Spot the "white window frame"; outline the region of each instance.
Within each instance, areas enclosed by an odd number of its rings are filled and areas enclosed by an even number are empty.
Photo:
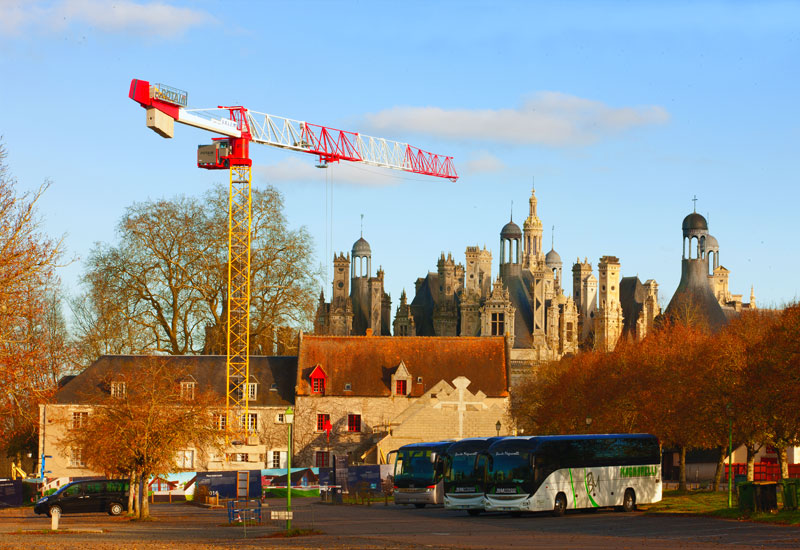
[[[72,411],[72,429],[81,429],[86,427],[88,420],[89,412],[85,411]]]
[[[246,395],[248,401],[254,401],[257,399],[258,387],[258,383],[248,383],[246,389]]]
[[[276,414],[275,423],[280,424],[285,424],[285,413],[281,412]]]
[[[86,467],[86,463],[83,457],[82,448],[70,448],[70,457],[69,461],[70,467]]]
[[[240,426],[250,432],[257,432],[258,428],[258,413],[252,412],[248,412],[246,418],[244,414],[240,415],[239,422]]]
[[[176,467],[180,469],[186,469],[190,470],[194,469],[194,463],[195,451],[192,449],[186,449],[176,452]]]
[[[120,398],[124,398],[126,396],[127,392],[126,382],[111,382],[110,387],[110,392],[112,397]]]
[[[213,423],[214,427],[218,430],[223,431],[227,428],[227,414],[223,412],[221,413],[213,413]]]
[[[180,388],[180,395],[181,399],[190,400],[195,400],[195,394],[196,382],[192,381],[182,381]]]

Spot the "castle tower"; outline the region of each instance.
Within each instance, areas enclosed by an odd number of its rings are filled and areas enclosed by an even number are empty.
[[[352,306],[349,294],[350,286],[348,278],[348,273],[350,266],[350,256],[340,252],[338,256],[334,255],[333,262],[334,268],[333,272],[332,293],[332,297],[329,312],[329,326],[327,334],[336,335],[350,335],[352,330],[353,315]]]
[[[516,276],[521,274],[520,265],[520,244],[523,235],[518,225],[514,223],[512,218],[502,229],[500,235],[500,244],[501,248],[500,257],[500,278],[503,279],[507,277]]]
[[[524,237],[523,241],[524,247],[522,262],[524,268],[530,269],[536,264],[541,262],[543,258],[543,248],[542,244],[543,228],[542,223],[537,214],[537,199],[535,195],[535,189],[532,189],[529,201],[529,215],[524,222],[523,226],[524,230]]]
[[[465,253],[466,259],[466,264],[464,288],[468,294],[473,292],[482,298],[488,298],[491,292],[491,268],[492,254],[485,247],[481,250],[478,246],[468,246]]]
[[[372,318],[370,305],[371,291],[369,282],[371,271],[371,248],[368,242],[361,236],[353,245],[351,253],[351,297],[353,312],[352,335],[364,335],[367,329],[372,327]]]
[[[700,214],[693,212],[685,217],[682,224],[683,246],[680,282],[665,311],[666,315],[679,321],[705,326],[715,331],[726,323],[726,317],[709,282],[709,264],[707,250],[709,238],[707,220]],[[726,269],[719,265],[714,274],[715,278],[718,271]],[[723,291],[718,287],[718,293]]]
[[[620,265],[618,258],[613,256],[602,256],[598,264],[599,282],[599,306],[597,318],[595,322],[595,349],[608,352],[614,349],[622,333],[623,319],[621,305],[619,299],[619,287]]]
[[[581,289],[580,318],[581,316],[581,331],[580,338],[581,342],[587,342],[592,341],[595,330],[595,322],[597,314],[597,302],[598,282],[591,270],[588,275],[584,280]]]
[[[439,287],[433,290],[438,297],[433,314],[433,321],[434,331],[437,336],[456,336],[458,327],[458,312],[456,307],[455,294],[457,289],[456,268],[453,257],[449,252],[446,258],[443,252],[437,262]]]
[[[393,325],[393,334],[396,336],[416,336],[414,320],[407,302],[407,298],[405,290],[403,290],[400,299],[400,304],[397,311]]]
[[[562,293],[562,261],[559,254],[553,249],[547,253],[545,260],[545,264],[548,269],[550,269],[553,275],[553,294],[556,296]]]

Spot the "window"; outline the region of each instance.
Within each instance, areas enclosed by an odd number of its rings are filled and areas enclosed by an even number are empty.
[[[317,432],[325,431],[330,425],[330,414],[317,414]]]
[[[113,397],[122,398],[126,396],[126,382],[112,382],[110,386],[110,392]]]
[[[72,448],[70,454],[70,458],[69,463],[71,467],[85,467],[86,465],[82,455],[82,449],[78,448]]]
[[[249,457],[248,453],[232,453],[227,455],[230,462],[249,462]]]
[[[258,383],[248,383],[246,386],[247,398],[249,401],[253,401],[257,399],[257,389]]]
[[[344,386],[344,391],[352,391],[352,384],[350,383],[346,383]]]
[[[277,383],[272,383],[270,387],[270,391],[276,391],[278,390]]]
[[[572,340],[573,336],[573,324],[572,322],[568,322],[567,324],[566,322],[566,338],[568,342]]]
[[[253,432],[257,431],[257,413],[247,413],[246,417],[244,414],[240,416],[240,425],[245,428],[249,432]]]
[[[88,412],[72,412],[72,429],[80,429],[86,427],[88,420]]]
[[[213,416],[213,424],[216,429],[221,430],[225,430],[227,426],[227,418],[225,413],[215,413]]]
[[[398,328],[399,334],[397,335],[402,336],[408,336],[408,326],[406,325],[400,325]]]
[[[315,451],[315,467],[329,467],[329,451]]]
[[[348,414],[348,432],[361,432],[361,414]]]
[[[398,395],[406,395],[407,393],[407,381],[405,380],[396,380],[396,392],[394,392]]]
[[[285,414],[283,413],[279,413],[276,415],[276,419],[275,422],[281,424],[285,423]]]
[[[272,468],[281,468],[281,452],[279,451],[272,451],[272,459],[271,464]]]
[[[323,394],[325,390],[325,379],[321,377],[312,378],[312,392],[314,393]]]
[[[181,399],[188,400],[194,400],[195,396],[195,382],[191,381],[185,381],[181,382],[180,393]]]
[[[423,378],[420,376],[417,377],[417,382],[418,384],[422,384],[423,382]]]
[[[176,453],[176,467],[180,469],[194,469],[194,450],[181,450]]]
[[[500,336],[504,335],[505,331],[504,322],[504,313],[491,313],[491,335],[496,336]]]

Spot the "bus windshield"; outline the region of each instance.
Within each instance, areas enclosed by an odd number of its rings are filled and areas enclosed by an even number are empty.
[[[529,452],[519,451],[501,451],[493,456],[493,461],[490,476],[491,480],[495,482],[518,483],[523,483],[531,478],[532,472]]]
[[[473,452],[457,453],[448,458],[445,479],[449,481],[483,482],[483,470],[479,471],[477,460],[478,453],[474,450]]]
[[[401,449],[397,453],[395,465],[395,481],[412,481],[418,483],[426,483],[430,484],[434,482],[435,464],[431,461],[432,451],[429,449]]]

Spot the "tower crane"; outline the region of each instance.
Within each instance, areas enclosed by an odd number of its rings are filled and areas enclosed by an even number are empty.
[[[226,425],[229,433],[237,417],[248,419],[250,304],[251,200],[251,160],[249,154],[250,142],[316,155],[322,164],[341,161],[353,162],[443,178],[456,181],[458,177],[451,157],[433,154],[407,144],[253,111],[241,106],[223,106],[207,109],[188,109],[188,92],[162,84],[132,79],[128,96],[146,109],[146,126],[165,138],[173,138],[175,121],[223,136],[213,138],[211,144],[197,146],[197,167],[212,170],[229,169],[228,263],[226,353]],[[249,432],[246,419],[242,430]]]

